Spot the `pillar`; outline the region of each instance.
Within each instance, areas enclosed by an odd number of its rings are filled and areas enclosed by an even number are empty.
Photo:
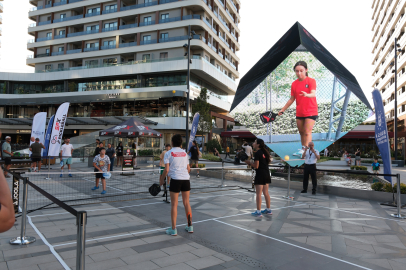
[[[160,35],[160,30],[157,30],[157,43],[159,43]]]
[[[119,48],[119,43],[120,45],[119,41],[120,43],[119,37],[117,34],[116,39],[116,48]]]
[[[84,6],[83,9],[83,18],[85,18],[86,12],[86,6]]]
[[[205,31],[205,33],[206,45],[208,42],[208,37],[209,39],[208,32],[209,31]]]
[[[159,24],[159,11],[156,11],[155,16],[155,24]]]
[[[99,40],[99,45],[98,49],[101,50],[102,43],[102,39],[100,37]]]
[[[70,27],[66,26],[65,31],[65,37],[69,36],[68,35],[69,28]]]
[[[121,4],[121,0],[117,0],[117,11],[120,12]]]
[[[52,39],[53,41],[56,34],[56,30],[54,27],[52,30]]]
[[[181,7],[181,20],[183,20],[183,7]]]
[[[141,33],[137,33],[137,44],[139,47],[140,43]]]
[[[67,48],[67,43],[64,43],[64,54],[66,54]]]
[[[82,39],[82,44],[81,48],[82,50],[80,51],[84,52],[85,45],[85,41],[83,40]]]
[[[224,48],[222,49],[223,59],[225,59],[225,49]]]
[[[99,33],[103,32],[102,31],[103,22],[101,21],[99,21]]]

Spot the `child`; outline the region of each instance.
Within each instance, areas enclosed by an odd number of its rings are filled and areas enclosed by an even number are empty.
[[[374,158],[374,163],[372,163],[372,167],[374,174],[378,174],[380,170],[380,164],[378,163],[378,159],[376,158]]]

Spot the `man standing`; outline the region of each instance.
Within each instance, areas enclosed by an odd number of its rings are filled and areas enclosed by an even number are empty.
[[[192,218],[192,210],[189,202],[190,190],[190,166],[189,166],[187,153],[181,148],[182,144],[182,137],[179,133],[172,137],[172,149],[167,152],[164,157],[165,169],[160,179],[160,184],[163,185],[167,175],[171,177],[171,181],[169,190],[171,199],[171,217],[172,227],[166,230],[166,234],[176,236],[177,232],[176,225],[178,201],[179,193],[182,192],[182,199],[188,223],[185,229],[188,233],[193,233]]]
[[[74,149],[72,145],[70,143],[70,138],[66,138],[65,140],[65,144],[63,145],[62,145],[60,153],[61,165],[61,172],[60,177],[64,176],[63,175],[64,164],[68,166],[69,177],[72,177],[71,170],[72,158],[72,154]]]
[[[192,144],[191,148],[189,150],[188,154],[191,154],[190,163],[190,165],[192,165],[194,164],[197,169],[197,178],[199,178],[199,164],[198,166],[199,158],[199,150],[198,145],[196,141],[193,141]]]
[[[314,144],[313,142],[309,142],[308,147],[305,147],[305,150],[302,156],[302,159],[305,159],[304,175],[303,182],[303,189],[300,193],[307,193],[308,186],[309,176],[310,175],[312,179],[312,195],[316,195],[317,182],[316,167],[317,160],[320,160],[320,155],[318,150],[314,149]]]
[[[94,156],[96,156],[100,154],[100,142],[101,144],[100,139],[96,139],[96,148],[94,154]]]
[[[34,143],[32,144],[31,145],[29,150],[32,152],[31,158],[32,160],[31,170],[34,171],[38,165],[38,172],[40,172],[41,166],[41,153],[42,149],[45,149],[45,146],[41,143],[39,138],[36,138]]]
[[[108,143],[108,147],[106,151],[106,154],[109,158],[111,163],[110,170],[108,171],[113,171],[115,156],[116,156],[115,149],[113,148],[111,143]]]
[[[165,154],[170,150],[171,150],[171,146],[170,144],[166,144],[165,149],[161,154],[160,157],[160,175],[162,175],[164,171],[165,167],[164,158]],[[168,175],[167,180],[167,186],[169,186],[170,178]]]
[[[230,149],[228,145],[226,148],[226,154],[225,158],[227,158],[227,156],[230,157]]]
[[[11,143],[11,138],[10,136],[6,136],[5,141],[2,146],[2,158],[4,159],[5,163],[5,168],[6,170],[10,170],[11,164],[11,157],[13,156],[13,152],[11,152],[11,148],[10,141]],[[11,176],[5,170],[4,174],[6,178],[10,178]]]
[[[247,160],[250,161],[253,155],[253,151],[251,146],[246,142],[242,145],[242,148],[244,148],[245,152],[248,157]],[[252,167],[248,165],[247,168],[251,169],[250,168]]]

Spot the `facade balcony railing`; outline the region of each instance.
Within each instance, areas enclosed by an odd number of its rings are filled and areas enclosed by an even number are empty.
[[[227,24],[222,18],[223,17],[219,16],[218,17],[221,22],[226,28],[228,31],[229,33],[230,31],[230,29]]]
[[[47,57],[51,55],[49,53],[45,53],[43,54],[37,54],[36,57],[37,58]]]
[[[137,46],[137,42],[130,42],[126,43],[123,43],[119,44],[119,48],[124,48],[128,47]]]
[[[63,55],[64,53],[64,51],[58,51],[56,52],[52,52],[52,56],[54,56]]]
[[[216,17],[218,17],[218,13],[215,11],[213,11]]]
[[[27,59],[33,59],[34,57],[34,55],[30,54],[32,55],[27,55]]]
[[[195,15],[187,15],[182,17],[183,19],[183,20],[198,19],[200,20],[201,19],[201,15],[193,14]]]
[[[141,26],[145,26],[154,25],[155,23],[155,21],[147,21],[145,22],[140,22],[139,24],[140,28]]]
[[[85,17],[89,17],[96,16],[100,15],[100,11],[96,11],[98,12],[87,13],[86,12]]]
[[[87,31],[80,32],[70,33],[69,32],[67,36],[69,37],[73,37],[77,36],[90,34],[99,33],[99,29],[96,29]]]
[[[67,54],[71,54],[78,53],[82,52],[82,49],[75,49],[71,50],[67,50],[66,53]]]
[[[219,38],[224,42],[226,42],[224,38],[223,39],[222,35],[219,35]]]
[[[226,11],[229,16],[234,23],[234,18],[231,14],[227,8]]]
[[[159,39],[159,43],[171,42],[174,41],[187,40],[188,38],[188,36],[186,35],[182,36],[170,37],[166,38],[162,39],[163,38]]]
[[[202,35],[201,39],[205,44],[206,42],[206,40]]]
[[[102,14],[105,14],[114,13],[118,11],[116,7],[115,9],[104,10],[103,9]]]
[[[84,52],[97,51],[99,50],[99,47],[87,47],[89,48],[84,48],[83,50]]]
[[[36,42],[47,41],[48,40],[52,40],[52,36],[48,36],[50,37],[37,38]]]
[[[229,49],[230,47],[230,45],[226,40],[225,43],[226,44]]]
[[[35,39],[29,39],[28,41],[27,39],[27,44],[34,43],[35,41]]]
[[[231,4],[234,8],[237,13],[238,13],[238,10],[236,6],[233,1],[229,1],[226,3],[231,3]]]
[[[32,23],[27,26],[29,27],[36,27],[37,26],[36,22],[34,23]]]
[[[49,4],[45,6],[45,8],[49,8],[53,6],[55,7],[58,6],[68,4],[66,0],[62,0],[64,1],[57,2],[52,5],[53,4]],[[33,7],[29,9],[29,11],[33,11],[40,10],[44,8],[44,6],[40,5],[42,6]],[[70,4],[82,1],[85,1],[83,0],[70,0],[69,3]]]
[[[217,51],[216,47],[212,45],[211,48],[216,54],[217,52]]]
[[[207,0],[202,0],[206,5],[207,5]]]
[[[119,28],[120,30],[125,29],[133,28],[138,27],[138,23],[133,23],[135,24],[120,25]]]
[[[230,61],[230,65],[235,69],[236,69],[236,66],[232,63]]]
[[[101,46],[100,49],[102,50],[115,49],[116,47],[115,43],[114,45],[109,45]]]
[[[212,27],[210,22],[209,22],[205,19],[202,20],[208,25],[211,30]]]
[[[65,0],[63,1],[62,1],[54,3],[53,7],[54,5],[54,7],[57,6],[63,5],[67,4],[67,1]]]
[[[49,8],[52,7],[52,3],[50,4],[45,5],[45,8]]]
[[[63,34],[64,35],[58,35],[54,36],[54,39],[59,39],[67,37]]]
[[[234,38],[236,41],[237,39],[235,35],[234,32],[231,32],[231,34]]]
[[[116,25],[115,27],[104,28],[103,27],[102,32],[114,31],[119,29],[118,28]]]
[[[51,20],[47,21],[40,22],[39,21],[38,26],[44,25],[51,24]]]
[[[67,17],[56,19],[53,20],[53,23],[63,22],[65,21],[69,21],[71,20],[83,18],[83,14],[81,14],[79,15]]]
[[[212,10],[213,10],[211,5],[209,3],[208,5],[209,9]]]
[[[160,0],[159,3],[160,4],[165,4],[170,3],[177,2],[180,0]]]
[[[230,60],[229,62],[228,58],[225,58],[226,63],[230,64]]]
[[[174,22],[179,21],[181,21],[181,17],[174,17],[172,18],[160,19],[159,22],[159,24],[166,23]]]
[[[144,45],[153,44],[157,43],[157,40],[155,39],[153,40],[144,40],[140,41],[140,45]]]
[[[158,1],[154,1],[154,2],[145,3],[134,5],[123,7],[119,9],[122,11],[124,11],[134,9],[145,7],[151,6],[158,5]]]
[[[219,0],[220,4],[224,7],[224,3],[220,0]]]
[[[223,58],[224,57],[222,53],[220,51],[220,49],[218,53],[221,58]]]
[[[76,3],[76,2],[85,1],[83,0],[69,0],[69,4]]]

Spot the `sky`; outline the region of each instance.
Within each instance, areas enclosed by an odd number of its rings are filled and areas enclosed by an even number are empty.
[[[371,35],[372,22],[371,17],[372,0],[343,0],[337,1],[323,0],[240,0],[242,4],[240,9],[241,21],[240,25],[241,35],[240,41],[241,49],[238,53],[240,60],[239,69],[241,78],[279,39],[297,20],[346,67],[357,79],[369,99],[371,95],[372,52]],[[1,49],[0,71],[21,72],[32,70],[32,68],[26,66],[26,56],[33,53],[27,51],[27,40],[33,38],[27,34],[27,25],[33,22],[27,18],[28,11],[31,6],[28,1],[20,0],[4,0],[3,25],[0,26],[3,30]]]

